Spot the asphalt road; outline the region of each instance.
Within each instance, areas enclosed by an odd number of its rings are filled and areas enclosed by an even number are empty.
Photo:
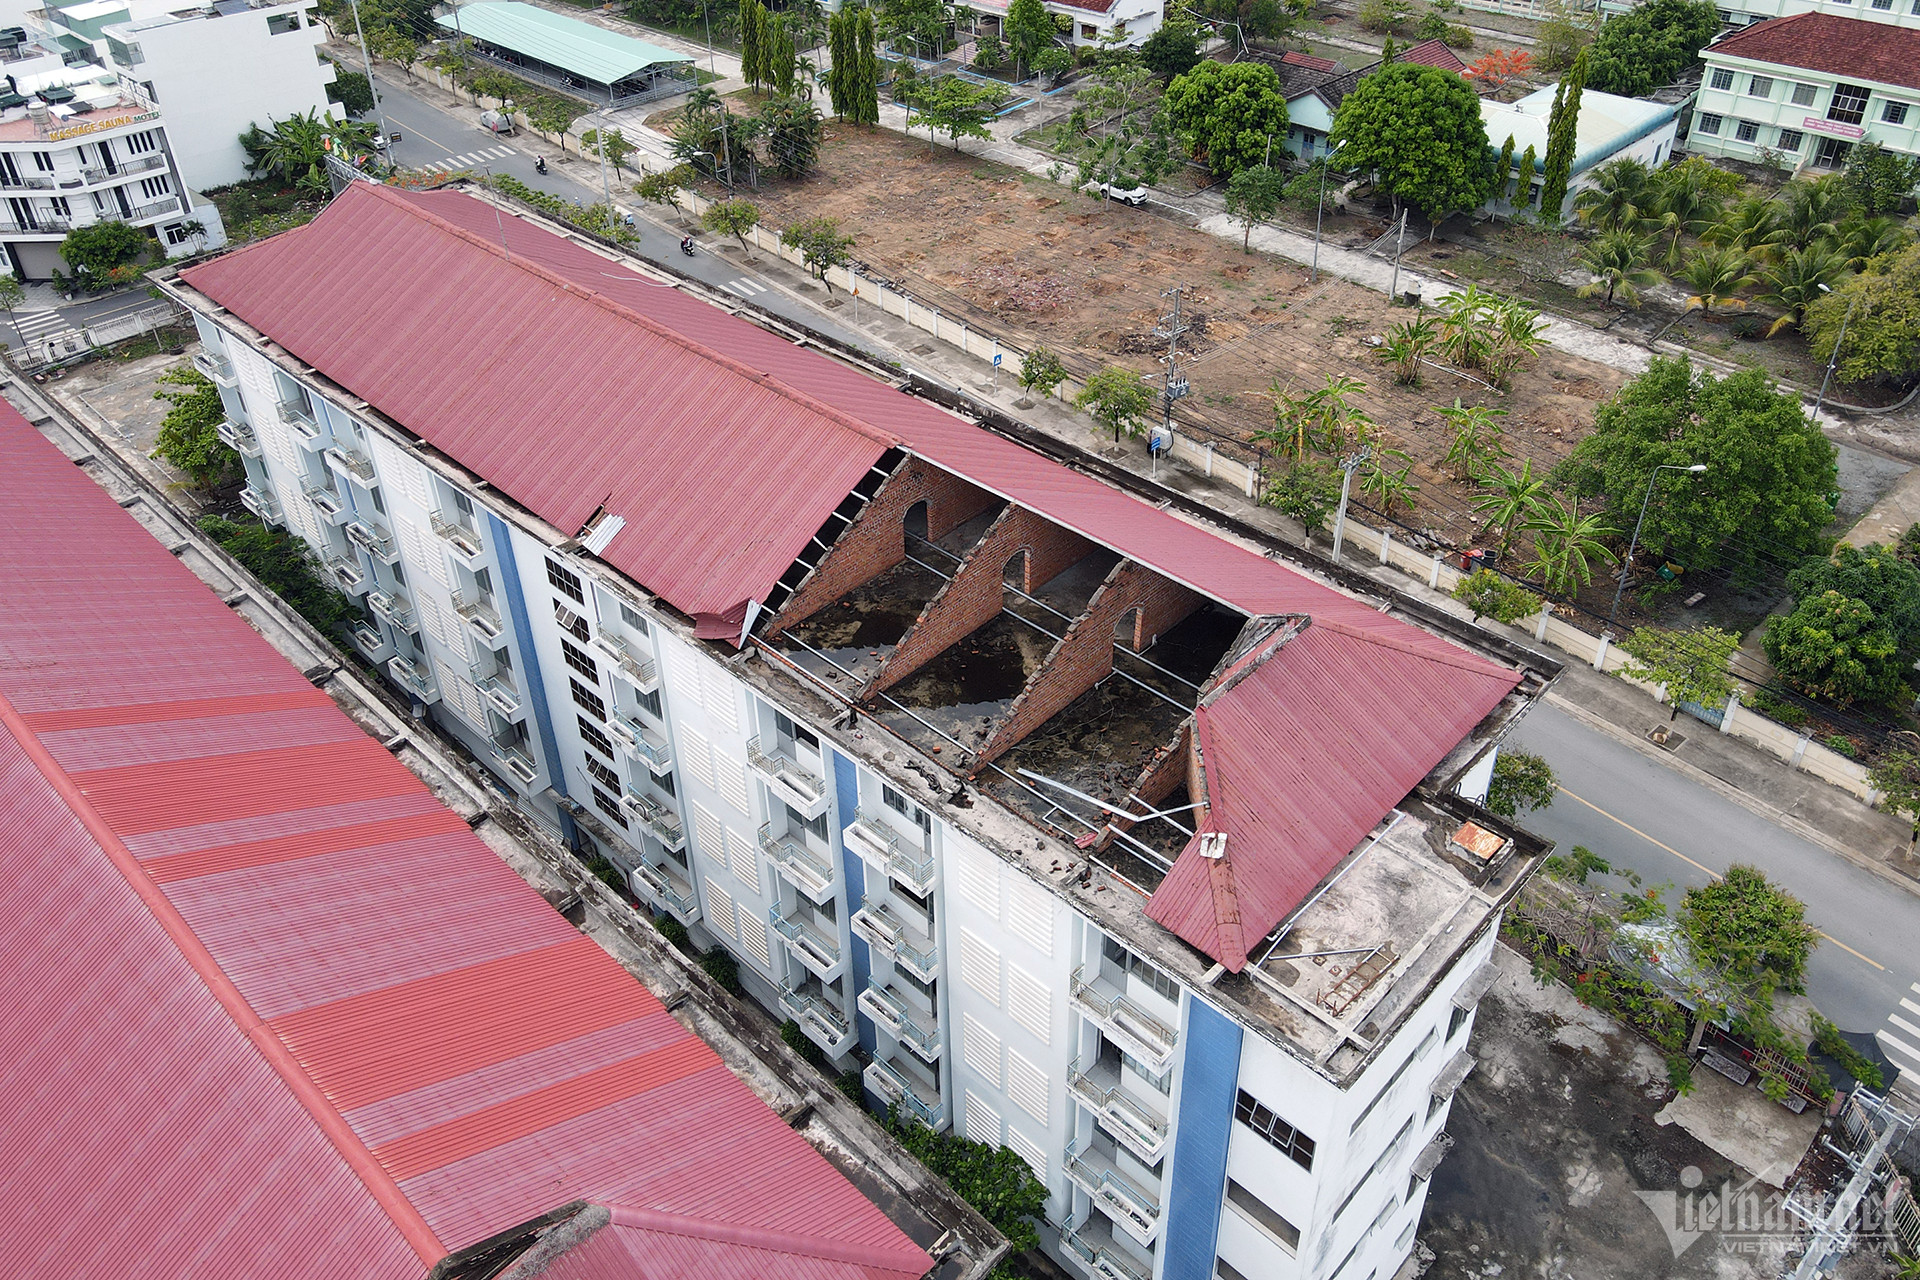
[[[168,310],[167,305],[151,297],[143,288],[81,298],[72,303],[53,306],[35,305],[32,296],[10,314],[0,310],[0,341],[13,348],[31,345],[41,358],[46,355],[48,341],[60,344],[66,336],[76,336],[83,328],[143,312],[164,316]],[[35,295],[57,297],[41,286],[34,286]]]
[[[558,150],[531,133],[499,138],[480,126],[478,109],[466,107],[449,110],[408,91],[406,84],[377,76],[382,107],[390,129],[402,134],[392,157],[402,167],[413,169],[474,158],[454,166],[507,174],[532,187],[564,199],[596,203],[604,198],[599,164],[573,156],[561,158]],[[655,224],[630,189],[635,176],[629,171],[623,179],[608,177],[616,205],[635,212],[640,241],[632,250],[642,257],[669,266],[712,287],[725,290],[764,309],[848,343],[870,349],[874,339],[838,322],[832,314],[791,297],[733,258],[716,253],[713,238],[701,236],[695,256],[688,258],[679,249],[680,232]],[[534,169],[534,157],[547,154],[550,172],[543,176]]]
[[[1808,996],[1843,1030],[1878,1034],[1890,1059],[1920,1074],[1920,992],[1920,896],[1787,832],[1634,749],[1542,703],[1530,710],[1513,735],[1514,742],[1548,759],[1563,790],[1551,807],[1525,816],[1527,827],[1556,841],[1561,853],[1583,844],[1615,866],[1639,872],[1647,886],[1673,882],[1670,901],[1736,862],[1756,866],[1807,904],[1807,918],[1826,934],[1809,963]],[[1691,731],[1713,731],[1695,723]]]

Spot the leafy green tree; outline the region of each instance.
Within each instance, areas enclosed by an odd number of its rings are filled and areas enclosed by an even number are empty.
[[[853,106],[852,115],[856,123],[875,125],[878,121],[879,63],[875,46],[876,28],[872,12],[863,7],[858,12],[853,32],[857,57],[857,74],[853,86]]]
[[[1788,249],[1758,274],[1766,290],[1758,295],[1758,301],[1784,309],[1784,314],[1775,320],[1768,330],[1769,337],[1786,327],[1801,325],[1807,307],[1819,299],[1828,285],[1845,273],[1847,265],[1842,253],[1823,244],[1818,244],[1803,250]]]
[[[994,1147],[949,1133],[938,1133],[912,1118],[902,1116],[897,1107],[889,1110],[886,1128],[906,1148],[1006,1237],[1015,1253],[1035,1249],[1040,1244],[1034,1221],[1044,1212],[1049,1192],[1022,1157],[1005,1147]]]
[[[1496,760],[1485,806],[1490,812],[1505,818],[1516,818],[1521,813],[1548,807],[1554,802],[1558,788],[1555,773],[1544,757],[1512,747],[1502,747]]]
[[[190,365],[172,368],[161,374],[154,399],[167,401],[170,406],[163,419],[153,453],[186,474],[193,486],[207,490],[238,476],[243,468],[239,455],[218,439],[217,427],[227,417],[216,386]]]
[[[1338,501],[1341,484],[1341,472],[1326,462],[1301,459],[1286,467],[1263,491],[1261,501],[1300,522],[1310,534],[1321,530]]]
[[[1430,221],[1480,205],[1496,187],[1496,177],[1477,95],[1461,76],[1441,68],[1398,62],[1367,76],[1340,104],[1332,131],[1333,142],[1343,145],[1342,163],[1351,170],[1372,173],[1378,186],[1399,201],[1413,203]],[[1523,186],[1532,166],[1523,166]]]
[[[1516,471],[1494,465],[1479,478],[1484,489],[1471,500],[1472,508],[1483,516],[1486,525],[1499,535],[1498,553],[1502,558],[1506,555],[1516,534],[1524,524],[1533,518],[1540,503],[1545,500],[1549,491],[1545,479],[1532,473],[1530,458]]]
[[[113,220],[77,227],[66,235],[61,244],[60,255],[86,289],[103,289],[124,282],[125,270],[145,257],[153,242],[145,232],[123,221]]]
[[[1686,702],[1709,708],[1725,705],[1736,688],[1728,666],[1741,641],[1739,634],[1706,625],[1688,630],[1674,631],[1656,627],[1637,627],[1622,646],[1635,661],[1622,670],[1629,677],[1664,686],[1671,709],[1670,720],[1677,718],[1680,703]]]
[[[1205,60],[1172,80],[1166,91],[1165,102],[1173,130],[1191,155],[1202,162],[1218,178],[1229,178],[1241,169],[1265,163],[1271,139],[1284,146],[1288,121],[1286,99],[1275,69],[1260,62],[1219,63]]]
[[[1620,531],[1607,525],[1599,515],[1581,512],[1577,501],[1560,494],[1539,498],[1523,528],[1533,534],[1535,554],[1526,571],[1540,576],[1549,592],[1571,597],[1592,581],[1592,565],[1596,560],[1614,564],[1618,558],[1605,542],[1620,537]]]
[[[1841,181],[1853,204],[1868,217],[1896,212],[1904,201],[1920,186],[1920,158],[1890,151],[1876,141],[1869,140],[1854,144],[1847,158]]]
[[[1147,416],[1152,407],[1152,395],[1134,371],[1121,366],[1110,366],[1088,378],[1082,391],[1075,397],[1074,406],[1091,413],[1099,427],[1112,430],[1114,443],[1118,444],[1123,434],[1130,438],[1144,433]]]
[[[1043,399],[1050,398],[1066,377],[1066,369],[1056,354],[1046,347],[1036,345],[1024,354],[1021,361],[1020,385],[1027,391]]]
[[[763,24],[761,19],[762,7],[758,0],[740,0],[737,19],[740,41],[740,54],[743,77],[754,87],[758,87],[760,80],[760,70],[762,66],[761,35]]]
[[[1470,608],[1476,621],[1482,616],[1491,616],[1500,622],[1510,624],[1539,613],[1543,603],[1541,598],[1491,569],[1480,569],[1460,579],[1451,594]]]
[[[267,130],[254,123],[238,138],[246,155],[246,167],[251,174],[271,176],[292,185],[318,177],[322,191],[326,189],[325,178],[320,176],[328,136],[333,139],[334,152],[344,158],[373,152],[374,124],[342,121],[329,114],[323,117],[311,111],[270,122]]]
[[[1689,304],[1698,304],[1705,315],[1711,315],[1714,305],[1736,300],[1738,292],[1757,283],[1750,258],[1740,251],[1728,248],[1703,248],[1690,254],[1676,279],[1696,291]]]
[[[1813,697],[1824,698],[1844,707],[1858,701],[1890,705],[1908,691],[1902,677],[1907,664],[1901,657],[1896,636],[1865,603],[1831,590],[1801,598],[1792,612],[1769,620],[1763,645],[1777,672],[1797,689]]]
[[[1592,282],[1575,290],[1580,297],[1600,296],[1604,306],[1611,305],[1617,297],[1625,307],[1639,306],[1639,290],[1657,284],[1661,277],[1649,267],[1652,251],[1651,241],[1625,228],[1615,228],[1581,246],[1579,261],[1596,278]]]
[[[693,181],[694,172],[691,166],[683,163],[663,172],[646,174],[632,186],[635,194],[647,202],[672,207],[677,214],[681,211],[678,201],[681,191]]]
[[[1656,465],[1709,464],[1709,471],[1681,482],[1663,472],[1654,502],[1648,503],[1640,541],[1696,569],[1729,565],[1745,574],[1761,556],[1812,553],[1833,513],[1828,496],[1837,486],[1836,451],[1806,414],[1797,395],[1778,391],[1762,372],[1747,369],[1720,379],[1682,359],[1655,357],[1647,370],[1596,410],[1594,433],[1578,444],[1558,475],[1580,496],[1603,496],[1609,522],[1618,528],[1633,528]]]
[[[580,138],[583,154],[598,158],[604,153],[607,163],[613,166],[616,175],[621,175],[624,159],[639,148],[625,138],[623,133],[618,127],[604,130],[596,129],[587,130]]]
[[[1720,879],[1686,890],[1678,920],[1689,940],[1695,959],[1712,966],[1742,987],[1767,996],[1774,988],[1803,993],[1806,965],[1819,940],[1819,931],[1804,920],[1804,904],[1771,883],[1759,869],[1735,863]]]
[[[1400,33],[1413,15],[1414,7],[1410,0],[1363,0],[1356,11],[1356,19],[1363,29],[1379,33]]]
[[[1838,349],[1837,375],[1846,382],[1903,381],[1920,373],[1920,243],[1899,252],[1870,259],[1865,271],[1836,287],[1833,292],[1808,305],[1804,314],[1809,349],[1821,359]],[[1842,342],[1841,324],[1846,323]]]
[[[1570,70],[1557,86],[1548,126],[1548,148],[1544,159],[1541,213],[1550,221],[1558,221],[1561,215],[1577,143],[1576,129],[1581,100],[1589,64],[1589,51],[1583,48],[1575,58]]]
[[[920,56],[939,56],[944,50],[948,27],[953,19],[953,9],[943,0],[880,0],[876,20],[878,35],[898,48],[909,43]]]
[[[1250,238],[1252,226],[1269,221],[1277,211],[1282,200],[1287,179],[1282,171],[1262,165],[1256,165],[1237,171],[1229,181],[1225,195],[1225,207],[1228,214],[1244,223],[1243,252],[1250,252]]]
[[[805,266],[820,279],[828,294],[832,293],[828,272],[849,262],[855,237],[843,233],[837,220],[826,217],[814,217],[788,227],[782,232],[781,243],[800,252]]]
[[[1881,793],[1880,806],[1887,811],[1906,815],[1912,823],[1911,845],[1920,846],[1920,755],[1911,750],[1897,747],[1887,750],[1868,772],[1869,785]]]
[[[1170,14],[1159,28],[1141,45],[1140,61],[1165,83],[1189,71],[1201,61],[1199,29],[1185,13]]]
[[[18,277],[10,273],[0,274],[0,308],[8,313],[9,323],[17,327],[14,311],[24,298],[24,285]]]
[[[1597,11],[1591,18],[1584,14],[1578,17],[1569,12],[1562,0],[1547,0],[1544,10],[1545,16],[1536,28],[1537,39],[1534,51],[1536,65],[1543,71],[1562,71],[1571,66],[1576,55],[1590,44],[1594,37],[1593,25],[1598,16]]]
[[[376,57],[402,66],[411,82],[414,76],[414,67],[421,59],[421,47],[417,41],[397,29],[387,27],[368,33],[369,49]]]
[[[784,96],[771,99],[763,105],[757,116],[768,159],[779,176],[787,178],[803,178],[811,171],[817,159],[824,136],[824,122],[818,110],[809,99],[798,96]]]
[[[1879,543],[1858,547],[1842,542],[1835,547],[1831,556],[1810,558],[1787,575],[1787,590],[1798,600],[1832,591],[1868,605],[1877,620],[1891,631],[1903,656],[1920,655],[1920,567]]]
[[[1697,61],[1699,52],[1722,28],[1713,0],[1648,0],[1645,4],[1606,20],[1590,46],[1591,58],[1587,87],[1621,96],[1640,97],[1672,82]]]
[[[283,599],[322,634],[333,636],[341,634],[347,625],[359,615],[356,609],[315,572],[303,543],[283,531],[252,522],[238,522],[211,515],[200,518],[199,526],[268,588]]]
[[[1073,68],[1073,56],[1067,49],[1057,46],[1049,46],[1034,55],[1032,67],[1035,73],[1047,77],[1049,85],[1058,85],[1059,81]]]
[[[702,215],[703,226],[716,234],[732,235],[739,242],[744,252],[749,251],[745,236],[759,225],[760,214],[756,205],[740,198],[714,202]]]
[[[358,115],[373,110],[375,103],[370,81],[364,73],[348,70],[335,61],[335,79],[328,89],[328,98],[339,103],[344,111],[351,115]]]
[[[987,125],[1004,102],[1004,93],[996,88],[972,84],[957,77],[949,76],[921,86],[915,93],[911,105],[929,131],[930,147],[935,134],[946,133],[958,152],[962,136],[985,139],[992,137]]]
[[[852,99],[852,85],[857,72],[857,47],[853,28],[856,9],[852,6],[841,6],[828,19],[828,42],[829,64],[826,81],[831,107],[836,117],[842,119],[847,117]]]
[[[1035,58],[1043,51],[1052,47],[1054,42],[1054,26],[1041,0],[1009,0],[1003,23],[1003,35],[1019,75],[1023,78],[1027,69],[1035,69]]]

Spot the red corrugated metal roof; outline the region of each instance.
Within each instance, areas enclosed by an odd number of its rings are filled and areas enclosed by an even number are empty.
[[[1341,622],[1316,620],[1269,655],[1257,647],[1219,679],[1223,685],[1245,670],[1244,677],[1196,711],[1195,731],[1203,760],[1209,812],[1200,832],[1227,832],[1226,856],[1216,860],[1202,857],[1198,832],[1148,903],[1147,914],[1236,973],[1245,966],[1250,949],[1332,872],[1380,818],[1403,799],[1516,685],[1520,674],[1456,648],[1438,653],[1429,645],[1409,645],[1389,634],[1357,632]],[[1359,724],[1379,726],[1373,733],[1354,733]]]
[[[1442,39],[1434,38],[1413,45],[1395,54],[1395,62],[1413,63],[1432,66],[1462,74],[1466,71],[1466,65]]]
[[[1718,40],[1706,50],[1715,56],[1735,57],[1832,74],[1853,82],[1867,81],[1920,89],[1920,30],[1824,12],[1808,12],[1749,25]]]
[[[579,1198],[696,1220],[728,1250],[740,1235],[807,1257],[820,1236],[867,1251],[892,1277],[920,1276],[928,1258],[600,948],[568,925],[389,753],[360,730],[9,407],[0,411],[0,509],[9,513],[0,566],[0,807],[10,868],[0,926],[18,988],[0,1013],[5,1093],[0,1102],[0,1200],[36,1229],[7,1233],[0,1252],[15,1274],[418,1276],[435,1260]],[[666,1243],[614,1275],[686,1276]]]
[[[789,1243],[748,1232],[714,1232],[709,1225],[672,1215],[615,1208],[609,1223],[543,1273],[547,1280],[616,1280],[636,1274],[636,1265],[666,1262],[673,1274],[719,1280],[902,1280],[903,1275],[884,1257],[876,1257],[868,1250],[816,1236],[805,1253],[794,1253]]]
[[[1339,72],[1344,70],[1342,64],[1337,61],[1293,51],[1285,51],[1280,58],[1283,63],[1326,72]]]

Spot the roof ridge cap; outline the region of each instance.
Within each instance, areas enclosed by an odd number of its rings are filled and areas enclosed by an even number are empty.
[[[763,373],[591,288],[582,285],[524,256],[516,256],[503,246],[456,224],[378,183],[350,184],[369,187],[382,199],[513,266],[538,277],[562,291],[592,303],[705,360],[717,364],[743,380],[764,387],[864,437],[890,448],[903,443],[898,434],[885,432],[811,396],[769,374]],[[519,213],[509,210],[509,216],[522,217]],[[458,191],[469,199],[477,198]]]
[[[793,1232],[721,1222],[707,1218],[637,1205],[608,1204],[612,1224],[796,1255],[912,1273],[916,1277],[922,1273],[916,1269],[926,1254],[914,1245],[915,1258],[905,1258],[892,1251],[829,1237],[805,1236]]]
[[[1393,649],[1443,665],[1484,675],[1504,674],[1512,670],[1490,660],[1478,658],[1463,648],[1436,636],[1442,648],[1435,650],[1413,644],[1399,637],[1380,634],[1331,619],[1316,619],[1315,626],[1365,643]],[[1405,623],[1416,633],[1424,636],[1431,634]]]
[[[27,724],[5,693],[0,691],[0,723],[113,865],[243,1036],[266,1061],[417,1256],[431,1268],[450,1252],[422,1215],[296,1059],[288,1046],[266,1025],[169,898],[150,877],[129,848]]]

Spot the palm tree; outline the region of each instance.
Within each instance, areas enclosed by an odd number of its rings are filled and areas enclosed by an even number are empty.
[[[1795,180],[1783,187],[1778,198],[1780,208],[1778,224],[1768,243],[1785,247],[1803,249],[1822,239],[1838,239],[1837,225],[1844,208],[1846,196],[1838,181],[1839,174],[1814,181]]]
[[[1706,187],[1700,169],[1688,166],[1676,166],[1656,173],[1649,185],[1652,191],[1647,210],[1658,220],[1663,233],[1671,236],[1662,260],[1670,264],[1679,261],[1679,240],[1683,234],[1699,235],[1715,223],[1722,206],[1721,199]]]
[[[1526,567],[1526,572],[1539,574],[1549,592],[1571,597],[1592,579],[1592,563],[1596,558],[1612,564],[1618,558],[1602,540],[1619,537],[1619,531],[1601,524],[1601,516],[1580,514],[1577,500],[1560,495],[1538,501],[1525,528],[1534,534],[1535,560]]]
[[[338,120],[330,114],[321,117],[315,110],[271,122],[265,131],[254,123],[240,137],[249,172],[259,175],[270,175],[290,184],[312,184],[317,180],[321,192],[329,190],[323,171],[328,136],[332,136],[334,153],[346,159],[373,151],[374,124]]]
[[[1527,459],[1518,473],[1495,465],[1479,478],[1485,490],[1470,502],[1474,511],[1485,513],[1487,526],[1500,534],[1499,554],[1504,557],[1515,534],[1526,520],[1530,519],[1548,492],[1546,480],[1531,473],[1531,460]]]
[[[1827,285],[1844,273],[1848,264],[1840,251],[1823,244],[1817,244],[1809,248],[1788,250],[1773,264],[1759,274],[1767,290],[1758,295],[1758,301],[1781,308],[1786,312],[1769,327],[1768,337],[1784,328],[1801,324],[1806,307],[1820,297],[1823,285]]]
[[[1296,461],[1305,461],[1311,452],[1313,440],[1312,434],[1317,418],[1311,406],[1312,396],[1297,397],[1288,390],[1283,390],[1276,377],[1270,385],[1268,394],[1274,404],[1274,428],[1252,432],[1249,438],[1256,445],[1273,447],[1279,456]]]
[[[1839,227],[1839,238],[1848,269],[1857,272],[1862,271],[1870,258],[1904,249],[1914,236],[1898,217],[1887,215],[1849,219]]]
[[[1739,291],[1754,284],[1756,279],[1752,272],[1752,262],[1747,254],[1731,248],[1709,249],[1703,247],[1689,256],[1683,269],[1676,278],[1688,284],[1695,291],[1688,304],[1699,303],[1704,315],[1711,315],[1714,305],[1734,300]]]
[[[1760,253],[1778,229],[1781,205],[1773,199],[1760,196],[1751,196],[1741,200],[1718,221],[1701,234],[1701,239],[1706,243],[1737,249],[1750,254]]]
[[[1492,308],[1493,347],[1486,364],[1493,381],[1503,388],[1509,385],[1511,374],[1523,357],[1537,354],[1545,344],[1544,334],[1546,323],[1537,311],[1517,298],[1505,298]]]
[[[718,92],[708,85],[702,85],[691,92],[683,106],[682,114],[684,119],[693,120],[725,109],[723,100]]]
[[[1497,419],[1507,415],[1508,410],[1464,405],[1457,397],[1453,407],[1437,407],[1453,429],[1453,435],[1443,463],[1457,478],[1464,479],[1477,475],[1509,455],[1502,442],[1503,429]]]
[[[1366,389],[1365,384],[1344,374],[1329,374],[1323,387],[1312,392],[1304,400],[1306,411],[1319,429],[1322,445],[1326,452],[1336,455],[1344,453],[1349,445],[1363,440],[1375,426],[1363,409],[1349,403],[1351,398]]]
[[[1438,334],[1435,320],[1422,318],[1403,322],[1389,330],[1384,341],[1374,350],[1378,356],[1393,363],[1396,368],[1395,381],[1401,385],[1417,386],[1421,383],[1420,362]]]
[[[1631,157],[1622,157],[1597,167],[1592,172],[1592,185],[1580,191],[1575,198],[1576,217],[1582,223],[1605,232],[1634,228],[1645,219],[1644,204],[1646,200],[1649,172],[1645,164]]]
[[[1610,306],[1617,295],[1624,306],[1638,307],[1639,289],[1659,283],[1660,275],[1648,268],[1652,242],[1623,227],[1608,231],[1582,248],[1579,261],[1596,277],[1593,282],[1576,290],[1580,297],[1603,296],[1603,306]]]

